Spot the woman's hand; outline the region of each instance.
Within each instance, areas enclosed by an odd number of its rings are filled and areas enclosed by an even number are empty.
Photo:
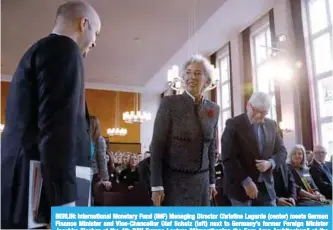
[[[163,190],[161,191],[153,191],[152,194],[152,200],[155,206],[161,206],[162,201],[163,202],[165,195]]]
[[[211,201],[217,194],[217,192],[215,188],[215,187],[210,187],[209,192],[209,196]]]

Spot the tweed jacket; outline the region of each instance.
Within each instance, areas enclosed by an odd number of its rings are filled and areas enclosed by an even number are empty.
[[[151,171],[151,187],[158,187],[163,186],[163,173],[168,169],[174,171],[182,172],[192,174],[209,171],[210,176],[209,180],[211,184],[215,184],[215,162],[216,140],[216,129],[220,110],[218,105],[204,98],[199,105],[196,105],[190,95],[185,92],[185,94],[163,97],[155,119],[154,128],[151,146],[151,161],[150,165]]]
[[[109,176],[108,172],[106,156],[106,152],[107,146],[106,148],[106,143],[105,139],[101,136],[99,136],[96,142],[95,144],[94,142],[94,153],[92,161],[92,166],[93,174],[99,173],[102,179],[102,180],[106,181],[109,180]]]

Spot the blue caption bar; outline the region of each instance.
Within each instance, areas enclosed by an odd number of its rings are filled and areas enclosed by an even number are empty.
[[[332,205],[325,207],[245,207],[144,207],[52,207],[52,220],[51,227],[55,230],[96,230],[94,229],[113,230],[118,229],[127,230],[131,229],[138,230],[154,230],[175,229],[179,230],[186,229],[192,230],[211,229],[235,230],[242,229],[252,230],[256,229],[293,230],[308,230],[312,229],[323,230],[332,230]]]

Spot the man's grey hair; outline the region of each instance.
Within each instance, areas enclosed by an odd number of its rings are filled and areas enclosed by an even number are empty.
[[[192,55],[185,63],[181,71],[181,76],[184,81],[184,79],[186,74],[186,70],[188,66],[194,63],[201,63],[203,67],[204,75],[208,81],[209,83],[203,87],[206,89],[212,81],[213,79],[214,69],[211,63],[206,58],[201,55],[196,54],[198,55],[196,55]]]
[[[303,156],[302,163],[301,161],[301,166],[303,169],[307,169],[306,155],[306,151],[304,146],[299,144],[298,144],[294,146],[288,154],[287,157],[286,162],[291,165],[293,165],[292,158],[295,153],[299,151],[301,151],[301,152]]]
[[[322,145],[317,144],[319,145],[315,145],[313,149],[313,151],[314,153],[318,152],[322,152],[320,151],[327,153],[327,152],[326,148]]]
[[[248,102],[254,107],[257,108],[264,108],[268,110],[270,108],[271,104],[271,97],[267,94],[263,92],[254,92],[250,98]]]
[[[74,1],[68,1],[59,6],[57,10],[56,16],[56,20],[59,18],[61,18],[67,21],[71,21],[79,18],[84,16],[86,17],[90,16],[92,12],[96,12],[95,11],[91,6],[91,5],[86,2],[82,0],[76,0]]]

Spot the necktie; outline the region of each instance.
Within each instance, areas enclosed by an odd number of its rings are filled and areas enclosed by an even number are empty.
[[[324,170],[324,171],[329,179],[331,184],[332,182],[332,175],[326,164],[322,164],[322,166]]]
[[[258,145],[260,153],[264,152],[263,151],[263,138],[262,125],[255,124],[254,126],[254,130],[256,135]]]

